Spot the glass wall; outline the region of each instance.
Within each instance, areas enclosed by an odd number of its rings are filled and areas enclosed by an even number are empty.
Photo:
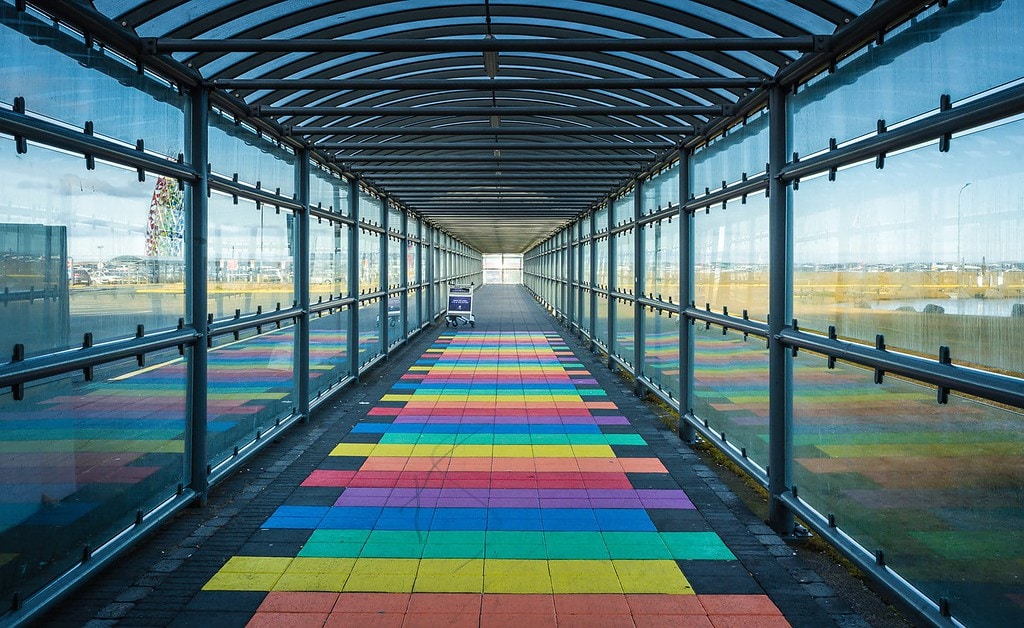
[[[991,0],[960,0],[933,4],[861,49],[844,51],[834,68],[797,85],[787,84],[772,97],[787,128],[770,134],[766,102],[754,103],[742,120],[683,156],[689,188],[672,198],[672,166],[641,184],[641,224],[635,226],[625,197],[605,199],[596,213],[595,233],[614,232],[590,243],[576,222],[526,254],[532,289],[550,302],[549,285],[557,285],[556,265],[547,261],[560,242],[578,243],[577,304],[569,320],[626,364],[634,347],[642,348],[639,381],[673,405],[696,415],[681,424],[683,434],[699,432],[763,481],[772,496],[776,529],[790,532],[795,515],[832,540],[867,573],[923,609],[929,623],[945,622],[943,611],[965,625],[1010,625],[1020,617],[1021,499],[1020,450],[1024,401],[1024,224],[1024,117],[1022,48],[1015,44],[1024,6]],[[681,277],[692,270],[695,308],[681,312]],[[786,461],[782,472],[765,473],[772,452]],[[633,312],[643,307],[642,337],[633,339]],[[586,286],[593,270],[596,276],[594,312]],[[781,185],[768,197],[768,165]],[[642,246],[641,268],[631,267],[633,246]],[[637,299],[627,298],[637,275],[643,280]],[[679,217],[693,245],[680,240]],[[876,549],[884,553],[885,566],[875,563]],[[608,317],[614,322],[610,349]]]
[[[137,522],[160,522],[202,494],[274,433],[296,422],[384,354],[382,331],[386,327],[392,347],[430,318],[425,301],[433,288],[432,307],[440,308],[439,287],[450,280],[481,283],[481,258],[472,248],[410,216],[405,238],[402,208],[387,207],[388,235],[382,231],[384,205],[373,190],[359,188],[323,158],[247,119],[245,111],[227,111],[70,30],[31,8],[5,4],[0,16],[0,107],[10,112],[23,97],[27,115],[16,125],[0,119],[0,343],[6,347],[0,396],[0,443],[5,491],[0,501],[0,596],[30,610],[47,603],[38,593],[86,559],[115,556],[149,528]],[[191,123],[205,126],[210,141],[203,147],[188,142]],[[298,183],[303,158],[309,165],[309,197]],[[354,222],[350,202],[357,189],[360,224]],[[387,264],[388,299],[381,298],[383,263]],[[206,431],[204,446],[192,447],[190,435]],[[296,360],[296,349],[308,342],[309,360]],[[209,163],[208,189],[194,189]],[[300,303],[301,286],[308,282],[310,303]],[[308,261],[308,276],[296,276],[296,269]],[[296,397],[307,382],[309,399]],[[444,245],[423,252],[426,241]],[[299,235],[308,227],[308,247]],[[61,133],[42,132],[59,125]]]

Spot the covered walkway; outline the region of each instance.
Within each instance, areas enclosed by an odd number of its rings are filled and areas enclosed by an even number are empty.
[[[854,613],[809,566],[740,503],[654,413],[652,407],[631,396],[625,383],[588,353],[518,286],[486,286],[479,291],[476,328],[434,328],[364,378],[360,384],[268,449],[212,493],[208,508],[186,511],[144,546],[41,621],[46,625],[90,625],[419,626],[659,626],[851,626],[900,621],[893,616],[866,618]]]

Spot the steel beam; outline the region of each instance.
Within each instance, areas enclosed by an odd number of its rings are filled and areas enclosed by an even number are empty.
[[[688,135],[694,133],[694,128],[690,126],[558,126],[533,125],[526,127],[475,127],[454,125],[436,127],[424,126],[356,126],[352,127],[334,126],[283,126],[284,136],[393,136],[397,135],[458,136],[502,136],[603,135]]]
[[[369,155],[336,156],[336,161],[341,164],[384,163],[490,163],[495,164],[500,163],[533,162],[555,163],[559,162],[576,163],[588,162],[593,163],[629,163],[633,164],[649,162],[655,159],[654,154],[648,155],[504,155],[496,156],[490,152],[479,155]]]
[[[779,175],[786,162],[786,90],[777,86],[770,90],[769,101],[769,340],[769,523],[776,532],[785,535],[793,533],[795,524],[794,514],[780,499],[792,486],[793,441],[792,390],[792,357],[788,348],[781,341],[781,335],[791,320],[792,307],[792,221],[788,185]]]
[[[644,141],[632,142],[605,142],[597,140],[585,142],[496,142],[478,143],[462,141],[454,142],[402,142],[398,141],[378,142],[369,141],[363,142],[325,142],[315,143],[312,147],[322,150],[397,151],[472,150],[489,151],[562,151],[567,150],[624,151],[643,150],[660,152],[672,149],[677,145],[672,143]]]
[[[344,38],[263,39],[243,38],[220,39],[178,38],[145,38],[141,40],[143,53],[153,55],[181,52],[204,52],[225,53],[229,52],[330,53],[390,52],[421,53],[493,52],[623,52],[714,51],[789,51],[806,52],[825,49],[829,39],[826,35],[785,37],[711,37],[690,38],[676,37],[654,38],[540,38],[500,39],[494,38],[460,39]]]
[[[422,164],[408,164],[388,165],[360,164],[352,170],[361,173],[373,173],[382,172],[391,173],[414,172],[457,172],[462,173],[503,172],[530,173],[538,172],[615,173],[633,174],[637,171],[637,166],[623,165],[619,166],[611,165],[550,164],[546,165],[514,164],[485,163],[445,165],[438,159],[436,163]]]
[[[258,105],[251,108],[254,116],[262,117],[294,116],[395,117],[506,116],[666,116],[698,115],[717,116],[728,115],[731,107],[727,105],[664,105],[650,106],[636,105],[580,106],[536,106],[532,107],[516,106],[505,107],[443,106],[400,107],[394,106],[312,106],[308,107],[294,106],[268,106]]]
[[[236,90],[326,90],[334,92],[343,91],[398,91],[402,90],[433,91],[465,90],[482,91],[535,90],[645,90],[668,89],[752,89],[769,85],[772,79],[765,77],[674,77],[670,78],[594,78],[526,79],[507,78],[493,79],[340,79],[275,79],[265,78],[243,79],[212,79],[207,82],[209,87],[231,91]]]
[[[461,174],[456,172],[439,177],[439,176],[425,173],[395,174],[381,174],[372,176],[372,181],[413,181],[419,179],[431,181],[456,181],[467,180],[482,181],[486,184],[499,184],[503,182],[533,182],[549,180],[575,180],[590,181],[598,183],[608,181],[621,181],[627,176],[598,176],[582,173],[557,173],[545,174],[513,173],[507,176],[503,175],[489,176],[485,173],[467,173]]]
[[[298,318],[294,337],[295,359],[294,369],[297,411],[302,417],[303,422],[308,422],[310,413],[310,367],[309,363],[310,349],[310,216],[309,208],[310,194],[310,152],[307,147],[296,151],[297,164],[296,177],[297,202],[303,207],[294,214],[294,252],[292,257],[295,270],[294,277],[294,287],[299,307],[303,314]]]
[[[186,268],[187,276],[186,305],[190,324],[198,340],[192,346],[187,358],[187,386],[186,390],[187,442],[188,486],[194,491],[200,504],[205,506],[209,489],[207,440],[208,386],[208,291],[207,287],[209,210],[208,199],[209,174],[207,167],[197,167],[195,183],[188,189]],[[188,128],[186,149],[190,164],[207,164],[209,160],[209,96],[206,89],[198,88],[189,97],[187,111]]]

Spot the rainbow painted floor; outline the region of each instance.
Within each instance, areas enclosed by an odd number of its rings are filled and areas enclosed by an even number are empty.
[[[556,333],[460,331],[443,334],[310,475],[292,497],[262,524],[264,540],[280,533],[283,547],[299,548],[290,555],[234,556],[203,586],[205,591],[266,592],[249,625],[408,626],[524,626],[789,625],[776,607],[764,594],[733,594],[714,585],[719,569],[736,567],[735,558],[645,442]]]

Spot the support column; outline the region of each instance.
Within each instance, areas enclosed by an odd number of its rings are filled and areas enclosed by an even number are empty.
[[[389,260],[390,238],[389,225],[390,221],[389,210],[391,201],[386,197],[381,200],[381,221],[384,231],[380,241],[379,251],[380,267],[380,280],[383,297],[378,305],[378,327],[382,353],[386,359],[389,354],[390,340],[388,314],[390,293]]]
[[[424,280],[426,284],[426,293],[425,297],[427,308],[427,314],[426,319],[432,322],[434,321],[436,311],[434,281],[434,246],[433,241],[434,229],[426,224],[421,222],[421,243],[425,245],[426,263],[426,276]],[[421,254],[424,254],[423,247],[421,247]],[[426,238],[423,237],[425,231]]]
[[[348,254],[348,271],[349,294],[355,299],[349,319],[348,342],[348,350],[350,361],[350,375],[358,380],[359,373],[359,265],[359,184],[357,179],[348,180],[349,188],[349,216],[353,219],[353,224],[349,231]]]
[[[610,370],[615,365],[611,357],[614,352],[615,344],[615,303],[611,293],[615,291],[617,282],[616,271],[617,257],[616,253],[615,238],[611,232],[614,221],[614,200],[609,205],[607,213],[607,236],[608,258],[607,313],[607,365]]]
[[[408,215],[406,211],[401,210],[401,218],[400,227],[402,235],[400,242],[401,249],[400,262],[400,284],[404,287],[400,293],[400,308],[402,321],[402,325],[398,330],[402,335],[403,341],[408,338],[410,329],[408,305],[408,293],[409,289],[408,274],[408,254],[409,248],[408,225]]]
[[[644,368],[644,307],[638,299],[644,294],[645,280],[644,255],[644,235],[639,223],[643,210],[643,198],[644,184],[641,178],[637,178],[634,185],[634,209],[633,213],[634,227],[633,241],[634,251],[633,261],[634,269],[634,317],[633,326],[634,348],[634,393],[639,397],[646,397],[646,388],[642,382]]]
[[[689,153],[684,149],[680,149],[678,156],[680,209],[679,214],[679,272],[680,292],[678,296],[680,317],[679,322],[679,359],[680,365],[679,386],[679,437],[686,443],[696,443],[696,432],[694,426],[685,420],[685,415],[693,413],[693,394],[694,350],[693,327],[690,320],[683,313],[686,307],[694,303],[694,256],[693,213],[684,208],[690,197],[689,166]]]
[[[204,507],[207,502],[208,476],[207,445],[208,353],[207,343],[209,339],[207,274],[208,256],[208,199],[209,179],[208,124],[209,108],[208,91],[198,86],[190,95],[188,117],[189,127],[186,137],[186,153],[197,174],[197,179],[187,195],[188,227],[185,265],[188,275],[186,294],[187,316],[198,337],[188,354],[186,404],[188,437],[186,441],[186,458],[189,469],[189,486],[197,496],[197,504]]]
[[[769,94],[769,239],[770,257],[769,326],[769,523],[779,534],[791,534],[794,528],[794,516],[779,499],[780,495],[789,490],[792,482],[792,356],[778,338],[791,319],[792,309],[792,248],[791,213],[787,184],[780,179],[780,172],[786,162],[786,89],[774,85]]]
[[[298,318],[295,339],[295,362],[294,377],[297,402],[297,412],[303,417],[303,421],[308,421],[310,412],[309,363],[310,347],[310,291],[309,287],[310,265],[310,223],[309,219],[310,175],[309,148],[303,148],[297,152],[298,165],[296,189],[298,193],[298,200],[303,208],[295,213],[295,240],[293,250],[294,286],[297,302],[302,314]]]
[[[592,353],[596,350],[596,344],[595,340],[596,330],[596,312],[597,300],[596,281],[597,273],[596,269],[597,261],[597,255],[595,235],[596,227],[596,210],[592,210],[587,220],[590,237],[590,262],[588,271],[590,292],[588,299],[590,303],[590,314],[588,323],[589,341],[589,348]]]

